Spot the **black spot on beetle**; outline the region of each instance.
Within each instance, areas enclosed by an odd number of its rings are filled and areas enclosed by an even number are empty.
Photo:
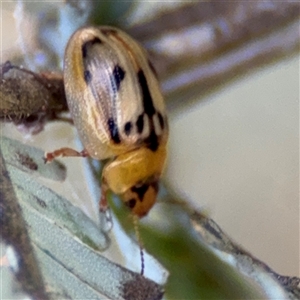
[[[139,134],[142,133],[144,126],[144,115],[143,114],[139,115],[139,116],[136,122],[137,129]]]
[[[138,79],[141,89],[143,97],[143,101],[144,111],[149,117],[151,119],[155,112],[155,109],[153,105],[153,101],[150,93],[146,78],[144,73],[141,69],[138,73]]]
[[[127,136],[130,134],[132,127],[132,123],[131,122],[127,122],[124,127],[124,131]]]
[[[86,58],[87,56],[87,52],[89,47],[93,46],[95,44],[100,44],[103,42],[97,37],[96,37],[91,40],[87,41],[83,44],[81,50],[82,48],[82,54],[83,58]]]
[[[152,129],[149,136],[145,139],[145,143],[148,149],[152,150],[154,153],[158,148],[159,144],[157,135],[156,134],[154,129]]]
[[[127,206],[132,209],[133,208],[134,208],[136,204],[136,200],[133,198],[129,200],[126,202],[126,204]]]
[[[87,84],[89,84],[91,82],[92,78],[91,72],[89,70],[85,70],[84,73],[84,79]]]
[[[149,184],[147,183],[142,185],[137,187],[138,186],[133,186],[131,189],[131,191],[137,194],[140,201],[142,202],[145,194],[147,191],[149,187]]]
[[[160,115],[162,114],[158,112],[158,117],[161,129],[164,129],[164,120],[162,115]]]
[[[143,101],[144,113],[149,116],[150,126],[150,134],[145,140],[145,142],[148,148],[154,152],[158,149],[158,138],[155,132],[153,121],[153,116],[156,112],[155,108],[154,107],[152,98],[149,89],[146,78],[144,72],[140,70],[137,75],[138,75],[138,79],[143,97]]]
[[[111,139],[117,144],[121,143],[120,142],[120,139],[118,129],[116,124],[113,119],[114,118],[109,118],[107,122],[107,124],[109,128]]]
[[[115,86],[118,92],[121,83],[125,77],[125,71],[118,65],[116,65],[113,71],[111,81],[114,88]]]

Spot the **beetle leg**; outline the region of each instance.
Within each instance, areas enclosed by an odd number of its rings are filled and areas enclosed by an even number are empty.
[[[101,188],[101,195],[99,203],[99,212],[101,213],[105,213],[107,211],[108,207],[107,197],[108,189],[109,189],[107,184],[104,179],[102,179]]]
[[[101,195],[99,203],[100,223],[100,224],[101,229],[107,232],[111,230],[113,225],[112,217],[107,200],[107,195],[109,188],[104,179],[102,179],[101,188]]]
[[[88,157],[89,155],[85,149],[80,152],[77,151],[71,148],[64,147],[56,150],[52,152],[49,152],[45,153],[45,158],[44,156],[45,163],[48,163],[58,157]]]

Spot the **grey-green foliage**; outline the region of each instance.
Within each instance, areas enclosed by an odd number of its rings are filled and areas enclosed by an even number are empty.
[[[7,214],[7,201],[18,201],[25,221],[27,230],[32,243],[33,253],[37,260],[38,265],[43,276],[43,282],[47,286],[48,296],[76,299],[97,299],[101,298],[118,299],[161,299],[163,293],[161,287],[155,283],[112,262],[103,257],[99,251],[103,251],[109,244],[107,236],[80,210],[61,197],[38,182],[38,176],[60,180],[64,177],[65,170],[57,162],[46,166],[43,161],[43,151],[25,145],[1,136],[1,170],[6,181],[5,186],[1,185],[1,191],[5,189],[10,183],[13,187],[14,195],[1,197],[2,214]],[[17,252],[24,239],[14,240],[9,238],[14,235],[14,228],[12,224],[9,234],[3,236],[4,241],[14,249],[20,258],[23,254]],[[4,229],[6,218],[1,217],[1,224]],[[26,282],[21,282],[26,291],[31,291],[33,295],[32,289],[26,289]],[[18,268],[22,269],[24,265],[20,259]],[[13,219],[17,214],[11,213],[9,220]],[[3,179],[0,184],[4,184]],[[17,276],[19,271],[15,271]]]

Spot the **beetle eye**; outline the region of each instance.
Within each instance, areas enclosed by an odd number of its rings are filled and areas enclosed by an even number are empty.
[[[134,208],[136,204],[136,200],[132,198],[133,199],[131,199],[128,201],[126,203],[127,206],[132,209],[133,208]]]

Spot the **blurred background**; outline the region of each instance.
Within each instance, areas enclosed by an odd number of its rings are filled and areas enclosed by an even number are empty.
[[[205,103],[198,103],[178,114],[170,114],[170,123],[171,133],[168,165],[165,176],[166,180],[173,189],[187,198],[197,207],[207,210],[211,216],[235,241],[282,274],[299,275],[299,124],[299,56],[295,56],[239,79],[216,93],[207,97]]]

